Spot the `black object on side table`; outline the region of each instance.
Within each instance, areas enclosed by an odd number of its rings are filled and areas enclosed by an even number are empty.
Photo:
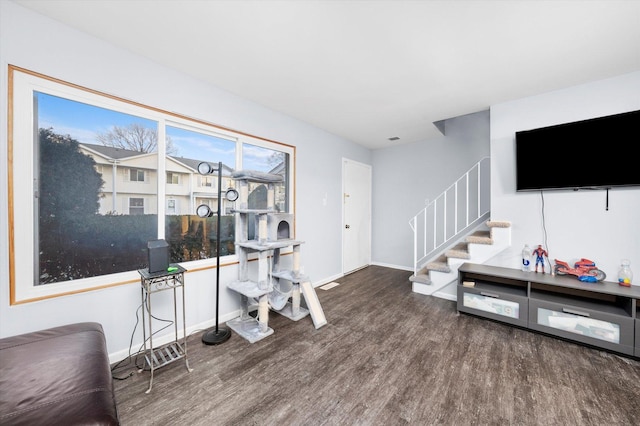
[[[154,370],[175,361],[184,358],[187,371],[192,371],[188,364],[187,351],[187,340],[185,314],[184,279],[184,274],[187,270],[177,264],[170,264],[166,271],[150,273],[148,268],[138,270],[141,277],[142,318],[145,363],[150,369],[150,376],[149,389],[144,393],[148,393],[152,390]],[[174,340],[168,344],[154,349],[153,342],[151,295],[164,290],[173,290],[174,320]],[[182,313],[183,339],[178,338],[178,312],[176,298],[176,292],[179,287],[182,292]],[[145,311],[148,320],[149,346],[147,351],[147,325],[145,319]],[[138,370],[139,374],[144,370],[144,366]]]

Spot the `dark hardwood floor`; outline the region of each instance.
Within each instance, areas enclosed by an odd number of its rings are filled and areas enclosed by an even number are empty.
[[[152,393],[147,394],[149,371],[138,373],[133,366],[115,371],[114,376],[122,377],[133,371],[132,378],[114,381],[120,419],[124,426],[145,425],[497,425],[640,425],[640,361],[464,314],[457,314],[454,302],[412,293],[408,272],[370,265],[339,280],[340,285],[329,290],[316,289],[328,323],[316,331],[309,316],[296,322],[272,312],[269,324],[275,334],[252,344],[234,333],[230,340],[220,345],[208,346],[201,343],[201,333],[193,333],[188,340],[189,362],[194,371],[189,374],[181,360],[155,371]]]

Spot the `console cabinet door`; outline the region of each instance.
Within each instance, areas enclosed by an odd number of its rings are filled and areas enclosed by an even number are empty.
[[[630,355],[634,355],[634,319],[629,316],[622,316],[570,304],[558,303],[545,300],[530,298],[529,303],[529,328],[564,338]]]
[[[465,287],[459,284],[457,294],[458,311],[464,312],[519,326],[526,327],[528,315],[528,302],[525,291],[524,295],[516,294],[508,288],[503,288],[499,286],[493,287],[489,285],[474,287]]]

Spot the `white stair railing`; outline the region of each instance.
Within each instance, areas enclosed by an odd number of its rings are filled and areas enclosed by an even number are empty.
[[[489,213],[490,205],[490,157],[484,157],[412,218],[409,222],[414,234],[414,276],[422,265],[455,239],[459,234],[476,225]]]

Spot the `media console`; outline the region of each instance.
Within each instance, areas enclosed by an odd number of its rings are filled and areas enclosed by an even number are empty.
[[[515,269],[477,264],[465,263],[458,268],[457,311],[490,319],[630,356],[640,357],[640,286],[623,287],[616,282],[585,283],[572,276],[555,276],[548,274],[520,271]]]

